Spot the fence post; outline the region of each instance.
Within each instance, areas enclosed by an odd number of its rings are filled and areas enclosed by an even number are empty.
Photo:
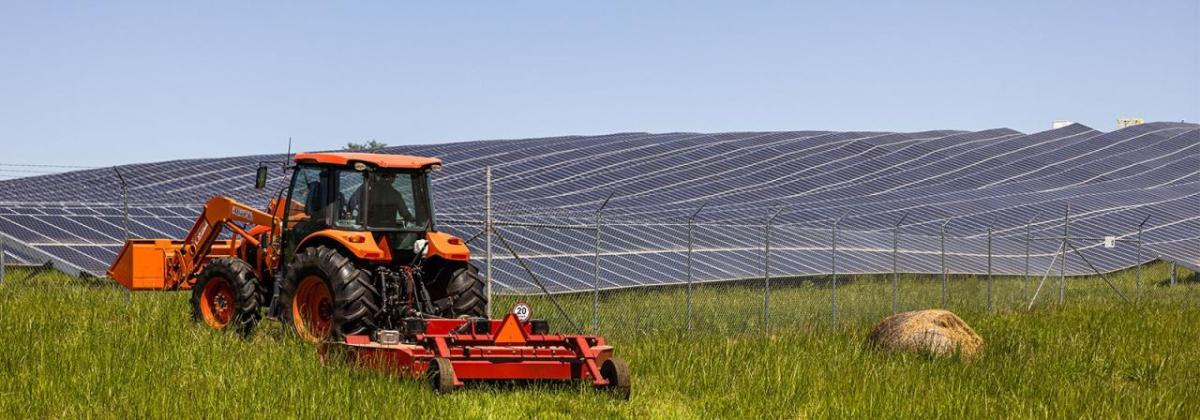
[[[121,191],[123,222],[123,228],[126,244],[131,238],[129,227],[129,217],[128,194],[128,185],[118,167],[114,166],[113,169],[117,176],[120,184]],[[132,300],[132,287],[126,289],[126,304],[131,306]]]
[[[595,213],[595,261],[594,282],[593,305],[593,334],[599,335],[599,296],[600,274],[601,242],[602,220],[602,212],[615,193],[609,194],[602,203]]]
[[[838,326],[837,315],[837,296],[836,292],[838,276],[837,266],[838,242],[839,224],[847,214],[844,213],[835,220],[832,227],[831,238],[831,268],[832,272],[831,293],[831,318],[832,326],[835,330]]]
[[[125,236],[125,240],[127,241],[131,238],[129,230],[129,221],[128,198],[128,190],[127,183],[120,171],[118,167],[112,167],[117,176],[120,184],[123,210],[123,228]]]
[[[493,275],[492,242],[493,216],[492,211],[492,167],[489,165],[485,167],[485,218],[484,222],[485,238],[485,261],[486,299],[485,311],[490,320],[492,316],[493,294]]]
[[[946,260],[946,249],[945,244],[946,234],[946,226],[950,223],[953,218],[947,218],[947,219],[940,227],[940,260],[942,273],[941,304],[942,308],[947,308],[948,292],[948,270]]]
[[[1028,286],[1030,278],[1031,248],[1032,237],[1031,234],[1031,226],[1033,222],[1040,214],[1040,212],[1034,216],[1030,218],[1026,225],[1025,246],[1025,257],[1024,276],[1022,285],[1023,301],[1029,299],[1028,292]]]
[[[993,310],[993,241],[994,221],[993,224],[989,224],[987,231],[987,309],[989,312]]]
[[[784,209],[780,208],[773,213],[767,220],[764,227],[764,280],[763,325],[764,333],[769,336],[769,318],[770,288],[770,231],[772,223],[775,219]]]
[[[3,286],[5,280],[6,274],[6,239],[2,232],[0,232],[0,286]]]
[[[1142,250],[1142,235],[1145,224],[1151,216],[1146,216],[1146,218],[1138,225],[1136,254],[1137,262],[1135,281],[1135,303],[1140,303],[1141,291],[1142,265],[1143,267]]]
[[[691,332],[693,328],[692,312],[693,298],[693,236],[694,220],[704,207],[703,202],[696,211],[689,217],[687,227],[687,278],[686,301],[686,331]]]
[[[1170,265],[1170,286],[1175,286],[1177,281],[1177,263],[1173,260]]]
[[[909,215],[909,213],[905,213],[894,225],[893,234],[893,256],[892,260],[893,278],[892,290],[893,294],[892,305],[892,310],[893,314],[898,313],[898,289],[899,281],[898,258],[898,253],[899,231],[902,224]]]
[[[1069,246],[1070,233],[1069,229],[1070,225],[1070,203],[1067,203],[1064,215],[1064,228],[1062,252],[1060,264],[1059,295],[1058,303],[1060,306],[1064,304],[1065,298],[1065,270],[1067,254],[1066,253]]]

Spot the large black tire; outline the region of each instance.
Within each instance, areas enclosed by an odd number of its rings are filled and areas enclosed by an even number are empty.
[[[191,302],[193,321],[202,322],[216,329],[229,329],[237,332],[244,337],[252,336],[261,318],[262,298],[259,282],[249,264],[238,258],[226,257],[210,261],[199,274],[197,282],[193,285]]]
[[[439,315],[449,318],[462,317],[488,317],[486,310],[487,305],[486,286],[484,280],[480,277],[476,268],[470,264],[466,264],[454,270],[446,286],[446,296],[449,302]]]
[[[373,333],[377,328],[376,322],[380,313],[380,296],[376,286],[372,283],[368,272],[358,267],[354,261],[337,251],[325,246],[317,246],[304,249],[296,255],[280,288],[281,317],[285,324],[307,341],[316,342],[340,339],[349,335],[364,335]],[[321,330],[304,326],[316,324],[299,318],[308,313],[299,306],[305,294],[301,289],[302,282],[310,278],[318,279],[326,288],[329,294],[328,308],[318,308],[319,316],[327,317],[329,328]]]

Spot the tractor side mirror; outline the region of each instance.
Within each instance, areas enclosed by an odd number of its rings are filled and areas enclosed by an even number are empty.
[[[259,166],[256,170],[255,189],[264,189],[267,183],[268,173],[268,168],[265,166]]]

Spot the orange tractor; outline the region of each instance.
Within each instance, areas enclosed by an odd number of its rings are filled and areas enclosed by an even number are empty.
[[[488,319],[486,285],[470,262],[469,249],[461,238],[435,230],[429,176],[442,165],[437,158],[357,153],[297,153],[290,184],[263,212],[227,197],[211,198],[184,240],[142,239],[128,241],[107,274],[130,290],[191,290],[192,318],[214,328],[251,335],[264,315],[279,320],[305,340],[322,344],[322,355],[333,345],[364,365],[428,376],[439,391],[450,391],[469,379],[582,379],[629,396],[628,365],[612,356],[612,349],[598,336],[549,334],[547,322],[509,314],[501,320]],[[266,186],[267,168],[260,165],[256,174],[256,189]]]

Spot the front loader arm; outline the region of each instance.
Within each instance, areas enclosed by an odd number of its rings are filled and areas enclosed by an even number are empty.
[[[264,212],[225,196],[218,196],[209,200],[186,237],[178,251],[174,263],[169,265],[166,282],[167,287],[173,289],[194,277],[202,267],[214,244],[220,236],[224,228],[228,228],[244,240],[258,246],[258,240],[234,223],[238,222],[254,226],[274,227],[277,233],[279,228],[279,221],[270,214]]]
[[[131,290],[175,290],[181,287],[188,287],[210,257],[216,255],[238,256],[238,249],[245,249],[244,244],[248,243],[256,246],[254,252],[244,255],[248,262],[259,262],[261,276],[273,264],[277,251],[273,248],[275,239],[281,231],[279,219],[266,212],[253,208],[228,197],[219,196],[209,200],[184,239],[129,239],[109,269],[107,275]],[[231,240],[220,240],[221,233],[227,228],[237,235]],[[270,243],[260,245],[258,237],[265,237]],[[237,223],[249,226],[249,232]]]

